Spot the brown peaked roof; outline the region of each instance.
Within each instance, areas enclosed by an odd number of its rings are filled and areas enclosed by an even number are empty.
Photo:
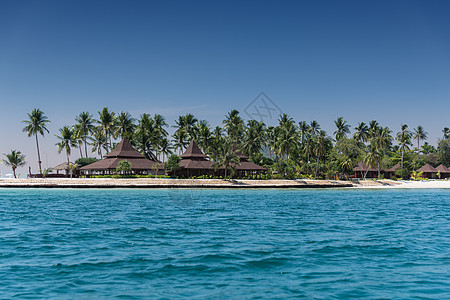
[[[440,171],[442,173],[450,173],[450,169],[446,167],[442,164],[440,164],[437,168],[436,166],[436,170]]]
[[[192,140],[185,152],[179,157],[184,158],[204,158],[206,159],[207,157],[201,150],[196,143]]]
[[[66,162],[64,162],[52,168],[52,170],[67,170],[68,168],[68,163]],[[68,162],[71,164],[69,165],[74,165],[74,163],[72,162]]]
[[[163,164],[158,163],[154,161],[148,159],[143,155],[134,149],[125,137],[109,154],[105,155],[104,159],[98,161],[80,168],[80,170],[103,170],[116,169],[120,161],[126,160],[130,162],[133,170],[145,170],[164,169]]]
[[[106,155],[105,154],[105,158],[111,158],[115,157],[126,158],[145,158],[145,156],[134,149],[130,142],[125,138],[111,151],[111,152]]]
[[[429,164],[427,162],[427,164],[423,166],[419,169],[417,170],[418,172],[429,173],[437,173],[438,171],[437,169],[433,167]]]
[[[353,167],[353,171],[365,171],[363,172],[368,171],[377,171],[379,170],[371,167],[367,167],[367,165],[366,164],[362,162],[358,162],[354,168]]]
[[[400,169],[401,165],[402,164],[398,163],[397,164],[390,168],[385,171],[390,172],[394,172],[399,169]]]

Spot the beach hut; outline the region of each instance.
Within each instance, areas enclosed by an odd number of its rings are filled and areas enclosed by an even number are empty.
[[[357,163],[353,169],[354,173],[354,176],[352,177],[358,178],[376,178],[378,175],[378,169],[370,167],[369,167],[364,163],[360,161],[360,162]],[[364,174],[366,174],[365,177],[364,176]]]
[[[440,179],[445,179],[450,177],[450,169],[446,167],[442,164],[440,164],[436,169],[439,173],[440,171]]]
[[[212,166],[213,164],[208,158],[201,150],[195,142],[196,141],[191,141],[191,142],[186,150],[180,157],[181,158],[180,163],[180,169],[177,173],[183,177],[187,177],[207,175],[212,175],[214,170]]]
[[[68,175],[70,167],[69,169],[70,164],[71,165],[75,165],[74,164],[73,162],[66,163],[68,162],[64,162],[50,169],[53,171],[56,171],[56,173],[58,176],[60,171],[66,172],[64,173],[67,175]]]
[[[247,156],[246,156],[241,152],[237,150],[235,150],[235,154],[240,158],[240,164],[238,164],[232,163],[232,167],[235,168],[237,177],[244,177],[250,175],[257,175],[262,173],[263,172],[267,171],[267,169],[254,163],[249,161]],[[223,169],[225,168],[220,168]]]
[[[419,169],[418,168],[417,172],[423,172],[422,178],[423,177],[425,177],[431,179],[435,179],[437,178],[437,174],[438,170],[429,164],[427,163]]]
[[[116,169],[118,166],[120,161],[129,161],[132,167],[132,174],[139,174],[146,175],[150,174],[155,175],[165,175],[163,164],[146,158],[145,156],[134,149],[128,140],[125,137],[109,154],[105,155],[104,159],[98,161],[80,168],[81,173],[85,175],[90,175],[99,174],[103,175],[108,174],[114,174]]]
[[[390,168],[384,171],[385,173],[385,178],[390,178],[394,176],[395,175],[395,171],[396,171],[401,168],[401,164],[399,163],[397,163],[397,164]]]

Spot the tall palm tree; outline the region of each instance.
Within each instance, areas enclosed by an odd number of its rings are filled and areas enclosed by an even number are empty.
[[[169,155],[173,153],[172,150],[173,149],[171,144],[168,139],[169,138],[164,137],[161,141],[160,148],[161,146],[160,150],[162,154],[163,158],[162,160],[163,164],[165,160],[165,157],[169,157]]]
[[[319,163],[320,158],[324,157],[326,154],[327,147],[327,143],[329,139],[326,134],[325,130],[320,130],[317,135],[314,152],[317,158],[316,164],[316,168],[314,176],[314,179],[316,179],[318,171]]]
[[[87,140],[91,133],[92,134],[95,128],[94,124],[95,120],[94,120],[92,115],[88,112],[81,112],[75,119],[77,123],[77,131],[79,131],[79,134],[84,142],[85,150],[86,157],[88,157],[87,146]]]
[[[249,156],[260,152],[264,145],[266,136],[265,125],[262,121],[250,120],[247,123],[247,127],[244,134],[242,146],[243,153]]]
[[[217,150],[217,160],[215,164],[213,165],[216,170],[221,167],[224,167],[225,171],[224,176],[225,179],[227,179],[227,171],[230,170],[230,180],[233,170],[233,164],[240,164],[240,159],[235,152],[237,152],[231,148],[233,148],[230,142],[228,141],[224,141]]]
[[[108,142],[105,135],[104,134],[103,130],[99,127],[100,128],[95,128],[93,131],[92,138],[91,136],[92,153],[97,153],[103,160],[103,154],[102,150],[103,150],[107,151],[108,147]]]
[[[6,166],[11,166],[13,173],[15,179],[16,177],[16,172],[15,172],[17,168],[26,164],[25,160],[25,156],[19,151],[15,150],[10,150],[12,151],[8,154],[4,154],[6,158],[6,159],[3,160]]]
[[[310,130],[310,126],[305,122],[307,121],[301,121],[298,126],[299,130],[299,132],[302,144],[304,144],[307,136],[308,135]]]
[[[152,117],[148,114],[144,112],[138,122],[136,132],[135,134],[137,146],[140,152],[144,155],[149,159],[155,160],[157,159],[155,155],[151,150],[155,150],[154,139],[155,132],[154,121]]]
[[[450,136],[450,128],[446,127],[442,130],[443,134],[443,139],[448,139]]]
[[[127,112],[122,111],[115,119],[116,126],[114,127],[115,131],[113,135],[114,139],[120,137],[121,139],[126,138],[129,140],[132,140],[132,136],[135,126],[135,121],[133,117]]]
[[[414,138],[417,142],[417,152],[419,155],[420,147],[420,143],[421,139],[423,141],[427,139],[428,134],[420,124],[415,130],[414,128],[414,133],[413,140]]]
[[[115,114],[114,112],[110,112],[107,107],[105,107],[100,111],[98,111],[99,116],[99,120],[98,122],[100,125],[106,138],[109,142],[109,147],[108,149],[108,145],[106,151],[109,152],[109,149],[112,149],[112,134],[114,130],[115,120]]]
[[[402,155],[401,160],[401,167],[403,170],[403,166],[404,154],[405,150],[409,150],[409,145],[411,145],[411,133],[408,129],[408,125],[404,124],[402,124],[401,127],[401,131],[397,133],[397,137],[396,138],[400,147]]]
[[[275,147],[278,154],[283,157],[287,161],[288,161],[292,152],[297,149],[298,143],[298,134],[297,129],[295,123],[292,118],[286,114],[282,114],[279,119],[279,124],[277,127],[276,132],[277,138]]]
[[[210,128],[209,124],[205,120],[201,120],[201,121],[197,123],[197,142],[198,146],[202,149],[204,153],[211,153],[210,148],[212,144],[213,135]]]
[[[67,163],[67,175],[69,172],[70,162],[69,155],[70,157],[72,147],[76,147],[77,143],[74,137],[74,132],[72,128],[68,126],[64,126],[64,127],[59,129],[60,133],[60,135],[55,135],[60,141],[56,144],[58,147],[58,153],[61,153],[63,149],[66,153]]]
[[[338,141],[345,137],[346,137],[347,134],[350,133],[350,125],[347,124],[347,121],[344,120],[343,117],[339,117],[338,119],[334,121],[335,124],[337,129],[336,130],[334,133],[335,135],[335,140]]]
[[[240,144],[244,130],[244,123],[243,119],[239,116],[239,111],[235,109],[231,111],[225,116],[225,120],[223,120],[223,124],[228,136],[229,140],[234,144]]]
[[[42,171],[39,147],[38,138],[37,134],[44,136],[44,132],[50,133],[46,126],[50,122],[43,112],[39,109],[33,109],[31,113],[27,113],[29,119],[22,122],[27,124],[23,129],[24,132],[27,132],[29,137],[35,134],[38,159],[39,171],[42,175]]]
[[[353,135],[353,138],[357,141],[362,144],[367,142],[369,139],[369,128],[364,122],[360,122],[354,129],[355,129],[355,131]]]

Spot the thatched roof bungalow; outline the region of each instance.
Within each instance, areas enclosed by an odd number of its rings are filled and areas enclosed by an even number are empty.
[[[105,155],[104,159],[98,161],[80,168],[80,170],[84,175],[93,174],[109,174],[114,173],[120,162],[125,160],[130,162],[132,167],[132,174],[141,174],[145,175],[149,174],[156,175],[164,175],[164,169],[163,164],[148,159],[142,154],[135,150],[129,141],[125,137],[109,154]]]
[[[240,159],[240,164],[235,164],[234,162],[231,166],[235,168],[237,173],[238,173],[238,176],[244,176],[247,172],[247,174],[252,173],[257,173],[259,174],[264,171],[267,171],[267,169],[247,160],[250,159],[241,152],[237,150],[235,153]]]
[[[208,156],[205,155],[194,141],[191,142],[186,150],[180,157],[181,158],[180,163],[181,168],[178,172],[179,175],[187,177],[195,176],[208,175],[213,174],[213,163],[208,160]]]
[[[427,163],[419,169],[418,168],[417,172],[423,172],[422,178],[423,177],[425,177],[431,179],[436,179],[437,177],[438,170],[429,164]]]
[[[442,164],[440,164],[437,168],[436,166],[436,171],[437,169],[439,173],[440,171],[440,178],[442,179],[449,178],[450,176],[450,169],[446,167]]]

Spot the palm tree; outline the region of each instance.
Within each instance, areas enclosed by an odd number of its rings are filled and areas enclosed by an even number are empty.
[[[318,133],[315,144],[316,146],[314,150],[315,154],[317,158],[315,174],[314,175],[314,179],[316,179],[319,165],[319,162],[320,158],[324,157],[327,151],[327,143],[329,142],[329,138],[327,136],[325,131],[321,129]]]
[[[42,173],[40,154],[39,147],[38,138],[37,134],[44,136],[44,132],[50,133],[46,126],[50,122],[43,112],[38,109],[33,109],[31,113],[27,113],[29,119],[22,122],[27,124],[23,129],[24,132],[27,132],[29,137],[35,134],[36,142],[38,159],[39,171],[41,175]]]
[[[59,129],[60,133],[60,135],[54,135],[61,141],[56,144],[58,147],[58,153],[61,153],[63,149],[64,151],[65,149],[67,160],[67,173],[69,173],[70,161],[69,157],[71,153],[71,149],[72,147],[76,147],[77,144],[75,139],[74,138],[74,132],[72,128],[68,126],[64,126],[63,128]]]
[[[16,174],[15,171],[17,168],[26,164],[25,160],[25,156],[19,151],[15,150],[11,150],[11,153],[8,154],[4,154],[6,158],[6,159],[3,160],[6,166],[11,166],[13,172],[14,178],[16,178]]]
[[[364,122],[360,122],[354,129],[355,129],[355,133],[353,134],[353,138],[360,143],[366,143],[369,139],[369,128]]]
[[[215,164],[213,165],[216,170],[221,167],[224,167],[225,171],[224,175],[225,181],[227,178],[227,170],[230,169],[230,178],[231,180],[231,176],[233,169],[234,171],[233,164],[240,164],[240,160],[239,156],[236,155],[236,151],[232,149],[231,144],[229,141],[224,141],[219,147],[217,153],[217,160]]]
[[[374,144],[370,144],[369,147],[369,151],[364,155],[363,160],[367,167],[368,168],[365,173],[363,179],[365,179],[368,171],[369,167],[379,166],[380,163],[382,159],[382,153]],[[378,177],[380,177],[380,170],[378,167]]]
[[[306,121],[300,121],[298,126],[299,132],[302,142],[303,144],[305,141],[306,137],[308,134],[310,130],[310,128]]]
[[[87,112],[81,112],[75,119],[77,123],[77,130],[83,141],[85,146],[85,151],[86,157],[88,157],[87,146],[87,139],[90,135],[94,131],[95,127],[93,124],[95,121],[92,115]]]
[[[239,116],[239,111],[235,109],[231,111],[225,116],[225,120],[223,120],[223,124],[225,129],[227,132],[228,137],[232,144],[240,144],[244,130],[244,123],[243,119]]]
[[[110,147],[112,150],[112,140],[111,135],[112,137],[113,130],[115,123],[115,114],[114,112],[110,112],[107,107],[105,107],[100,111],[98,111],[99,117],[100,120],[98,122],[100,125],[106,138],[109,143],[109,147],[108,149],[108,144],[106,150],[108,153]]]
[[[450,128],[446,127],[442,130],[443,134],[443,139],[448,139],[450,136]]]
[[[153,130],[154,132],[151,137],[151,143],[154,150],[157,158],[159,158],[161,152],[163,152],[162,149],[164,145],[164,143],[168,143],[167,137],[168,133],[165,128],[166,127],[168,126],[167,122],[163,116],[159,114],[155,114],[153,118],[152,117],[153,123]]]
[[[261,121],[249,120],[247,124],[247,128],[244,134],[242,146],[242,150],[244,154],[249,156],[253,154],[259,153],[264,146],[266,133],[265,132],[265,124]]]
[[[115,130],[113,137],[116,138],[120,137],[122,139],[127,138],[128,140],[132,140],[132,136],[135,126],[135,121],[133,117],[127,112],[122,111],[116,118],[115,121],[116,125]]]
[[[108,147],[108,143],[105,135],[104,134],[103,130],[99,127],[99,128],[94,129],[92,137],[91,136],[92,144],[91,142],[92,148],[92,153],[96,153],[103,159],[102,149],[104,149],[106,152]]]
[[[404,124],[402,124],[401,127],[401,131],[397,133],[397,137],[396,138],[400,147],[402,153],[401,162],[401,169],[403,169],[403,165],[404,153],[405,150],[409,150],[409,145],[411,145],[411,133],[408,129],[408,125]]]
[[[420,150],[420,143],[421,139],[422,141],[427,139],[427,136],[428,134],[420,124],[415,130],[414,128],[414,134],[413,139],[417,140],[417,150],[418,154]]]
[[[167,157],[174,152],[172,152],[172,146],[169,141],[165,136],[161,141],[160,147],[160,151],[161,151],[163,157],[162,161],[164,164],[165,158],[166,157]]]
[[[291,152],[297,149],[298,139],[298,134],[297,129],[295,123],[292,118],[286,114],[282,114],[279,119],[279,124],[276,130],[276,139],[275,148],[277,153],[284,158],[285,158],[286,162],[289,160]]]
[[[213,136],[209,125],[206,120],[202,120],[196,125],[197,127],[197,140],[198,146],[202,149],[204,153],[210,153]]]
[[[156,160],[158,159],[152,151],[152,150],[156,150],[155,142],[154,141],[155,129],[153,117],[152,119],[148,113],[142,114],[137,126],[135,138],[139,151],[149,159]]]
[[[335,140],[338,141],[343,138],[346,137],[347,134],[350,133],[350,125],[347,124],[347,121],[344,120],[343,117],[339,117],[338,119],[334,121],[335,124],[337,128],[335,132],[334,131],[335,136]]]

